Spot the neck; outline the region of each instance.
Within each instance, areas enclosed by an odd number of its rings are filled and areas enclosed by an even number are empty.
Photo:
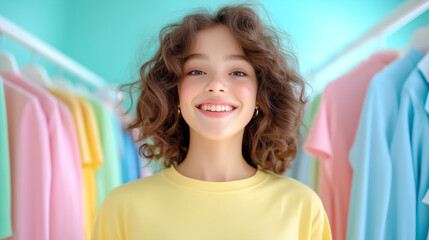
[[[237,134],[228,139],[224,139],[220,141],[213,140],[205,138],[198,134],[190,130],[190,141],[188,153],[184,161],[176,167],[177,171],[183,175],[192,178],[205,181],[217,182],[232,181],[247,178],[253,175],[256,171],[256,169],[249,165],[244,159],[242,155],[242,140],[244,131]]]

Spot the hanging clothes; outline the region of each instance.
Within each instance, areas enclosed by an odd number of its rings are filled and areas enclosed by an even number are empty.
[[[122,178],[123,183],[131,182],[140,178],[140,170],[139,159],[137,151],[137,149],[129,131],[124,131],[123,134],[124,150],[122,156],[121,162],[122,164],[122,172],[123,180]]]
[[[390,200],[387,218],[386,231],[387,238],[406,239],[426,239],[429,222],[429,207],[423,203],[423,199],[429,186],[429,94],[429,54],[426,54],[404,83],[400,97],[400,101],[398,119],[394,132],[390,152],[392,163],[392,186],[390,196]]]
[[[318,190],[319,166],[319,162],[320,161],[303,151],[302,154],[298,160],[299,164],[297,171],[296,179],[301,182],[312,188],[312,189],[316,191]],[[303,138],[306,139],[311,126],[318,109],[321,100],[322,94],[319,94],[313,99],[304,119],[304,123],[305,127],[304,131],[305,133]]]
[[[298,146],[298,150],[296,158],[292,161],[292,168],[287,171],[284,175],[295,179],[305,184],[310,187],[317,192],[318,186],[318,180],[319,164],[318,160],[314,158],[303,150],[304,141],[299,139]],[[318,108],[321,98],[321,94],[318,94],[312,101],[306,109],[304,120],[304,124],[301,128],[302,139],[306,139],[313,120]]]
[[[350,207],[349,210],[347,239],[385,239],[386,235],[386,225],[387,213],[391,189],[392,173],[390,150],[390,145],[399,110],[399,95],[405,80],[416,66],[422,57],[421,53],[413,49],[403,57],[395,61],[374,77],[371,81],[365,100],[358,126],[356,136],[350,151],[350,163],[353,169],[353,176]]]
[[[93,226],[94,226],[97,213],[97,191],[95,175],[96,170],[103,164],[101,145],[95,115],[90,105],[82,98],[73,94],[63,91],[55,89],[49,89],[49,91],[68,106],[73,116],[76,127],[81,156],[82,165],[84,196],[84,239],[90,239]]]
[[[349,151],[353,143],[362,106],[369,83],[374,75],[398,57],[398,53],[391,51],[373,54],[368,60],[363,62],[344,75],[333,81],[328,84],[323,93],[319,108],[307,139],[304,145],[304,150],[313,156],[321,160],[319,194],[323,202],[329,218],[333,235],[333,239],[346,239],[348,212],[349,207],[352,176],[352,170],[349,161]]]
[[[118,140],[115,134],[115,130],[114,123],[110,115],[110,113],[101,101],[89,96],[85,96],[84,99],[90,104],[94,111],[97,123],[103,157],[103,164],[96,170],[97,194],[97,210],[100,209],[102,203],[109,193],[115,188],[121,184],[122,180],[120,165],[120,157],[118,149]]]
[[[57,239],[83,239],[83,230],[82,232],[83,218],[82,187],[82,173],[80,165],[80,158],[74,136],[74,124],[65,129],[63,119],[65,115],[65,110],[52,95],[37,86],[30,84],[28,79],[18,73],[13,73],[9,74],[3,74],[5,81],[9,82],[35,96],[39,101],[47,121],[49,140],[48,142],[49,146],[51,165],[51,175],[50,198],[50,215],[49,220],[50,238]],[[22,151],[26,151],[23,147]]]
[[[26,240],[25,239],[45,240],[49,239],[50,194],[51,174],[51,161],[49,143],[49,130],[46,118],[43,112],[41,104],[35,96],[20,88],[11,83],[5,81],[4,84],[8,126],[12,192],[12,231],[13,236],[6,239]]]
[[[422,201],[422,203],[423,203],[427,206],[429,207],[429,189],[428,189]],[[429,230],[428,228],[427,240],[429,240]]]
[[[0,192],[2,196],[0,199],[0,238],[4,238],[8,237],[12,235],[11,210],[11,175],[9,150],[8,129],[6,110],[5,96],[3,84],[3,80],[0,76],[0,161]]]

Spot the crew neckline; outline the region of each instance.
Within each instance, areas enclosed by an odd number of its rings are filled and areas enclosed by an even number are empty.
[[[200,192],[217,193],[221,193],[242,190],[257,186],[267,179],[269,173],[265,172],[258,167],[257,171],[253,175],[249,177],[244,179],[222,182],[213,182],[200,180],[192,178],[185,176],[178,172],[174,166],[170,166],[161,172],[161,175],[167,179],[168,181],[181,187]]]

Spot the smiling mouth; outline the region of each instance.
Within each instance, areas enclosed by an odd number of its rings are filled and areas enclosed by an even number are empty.
[[[235,107],[230,105],[206,104],[201,104],[196,107],[204,111],[215,112],[229,112],[234,110],[238,107]]]

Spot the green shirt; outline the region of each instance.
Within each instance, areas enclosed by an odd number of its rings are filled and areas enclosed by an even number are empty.
[[[122,183],[122,173],[118,139],[113,119],[109,111],[100,100],[85,95],[85,98],[90,104],[94,110],[96,117],[101,144],[104,163],[96,172],[97,194],[97,209],[100,208],[102,203],[106,197],[111,191]]]
[[[11,222],[11,199],[10,164],[9,153],[8,130],[6,110],[4,90],[2,77],[0,79],[0,192],[2,197],[0,197],[0,238],[4,238],[8,237],[12,235]]]

